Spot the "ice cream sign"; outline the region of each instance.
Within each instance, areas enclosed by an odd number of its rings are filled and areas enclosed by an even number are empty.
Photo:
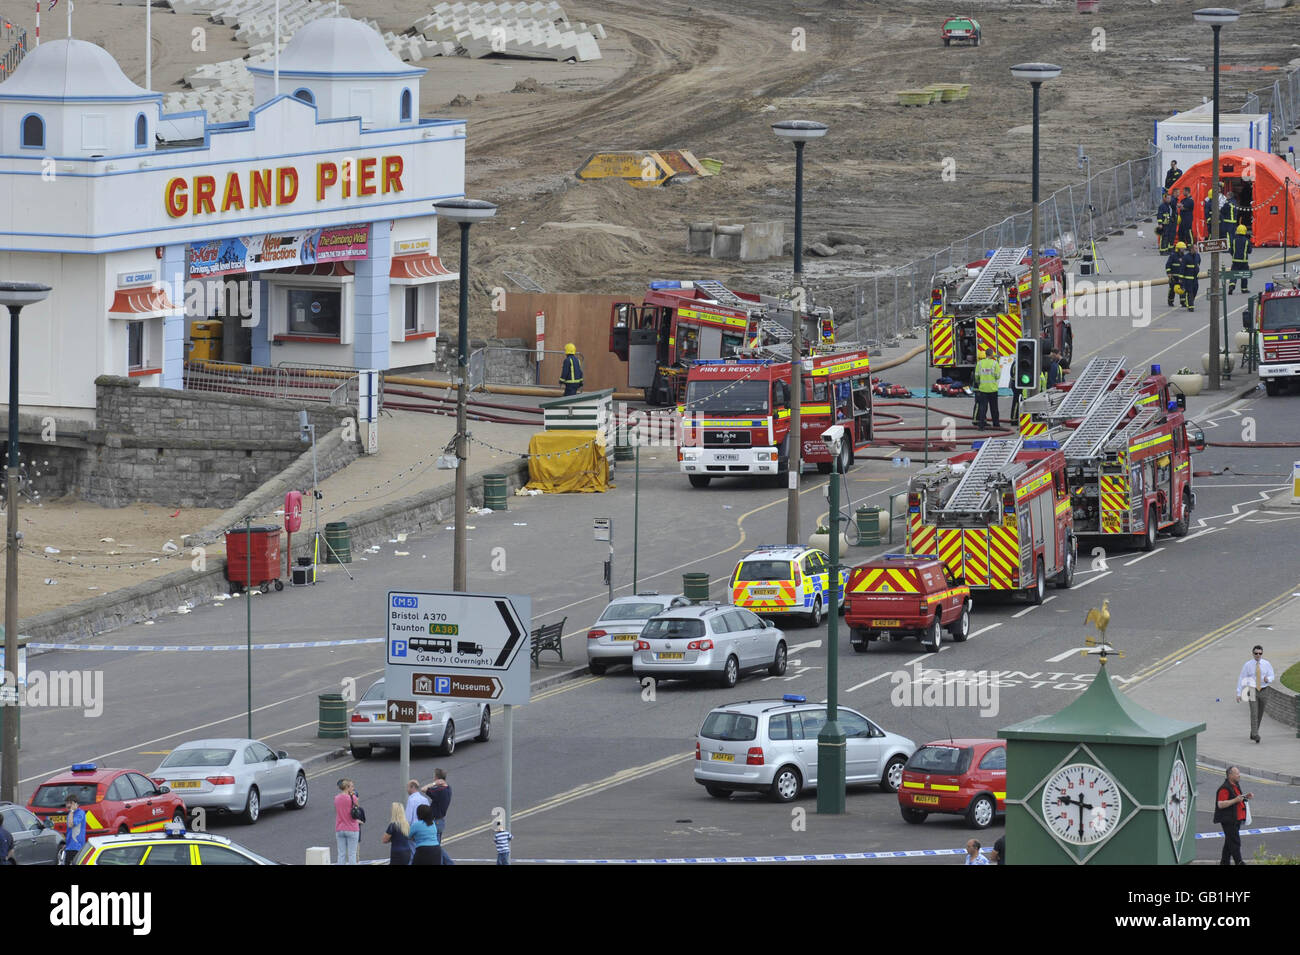
[[[401,194],[404,188],[402,180],[404,161],[400,155],[347,158],[336,161],[327,160],[316,163],[305,183],[298,167],[292,166],[229,171],[223,176],[204,174],[169,179],[164,188],[164,203],[167,213],[173,218],[292,206],[297,202],[305,187],[314,191],[316,202],[366,198],[371,196]]]

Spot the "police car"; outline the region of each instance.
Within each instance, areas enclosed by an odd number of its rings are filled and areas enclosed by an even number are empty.
[[[778,545],[759,547],[739,561],[731,579],[732,603],[761,615],[802,615],[812,627],[819,625],[829,602],[830,560],[821,550],[797,546]],[[837,592],[839,611],[844,612],[844,590],[847,574],[842,568],[838,573]]]
[[[273,865],[277,864],[220,835],[188,831],[181,822],[166,823],[162,832],[93,837],[74,859],[74,865]]]

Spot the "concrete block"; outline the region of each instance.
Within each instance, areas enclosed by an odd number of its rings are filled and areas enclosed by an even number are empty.
[[[741,261],[759,261],[780,256],[784,240],[784,222],[780,220],[746,223],[743,228],[738,254]]]
[[[694,253],[707,254],[711,252],[713,237],[713,223],[709,222],[701,222],[688,224],[688,252]]]
[[[737,225],[715,226],[710,252],[711,257],[716,259],[733,260],[739,258],[743,230],[743,226]]]
[[[598,40],[604,41],[607,38],[605,30],[601,24],[594,24],[591,29],[592,35]]]
[[[1290,6],[1292,0],[1265,0],[1264,5],[1264,10],[1274,10],[1283,9]]]

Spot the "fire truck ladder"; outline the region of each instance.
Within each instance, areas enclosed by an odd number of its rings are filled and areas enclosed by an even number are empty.
[[[1014,274],[1021,262],[1030,252],[1030,247],[997,249],[957,305],[961,306],[976,305],[991,305],[997,302],[1000,296],[999,282],[1004,274]]]
[[[1113,452],[1127,449],[1132,440],[1139,434],[1153,425],[1161,415],[1161,411],[1157,408],[1150,408],[1141,412],[1127,425],[1121,430],[1117,432],[1105,446],[1105,452]]]
[[[1089,412],[1097,398],[1105,392],[1127,363],[1127,357],[1110,358],[1098,357],[1090,361],[1068,392],[1066,397],[1054,411],[1054,417],[1063,418],[1074,418]]]
[[[1061,448],[1067,458],[1073,460],[1094,458],[1100,453],[1104,444],[1115,435],[1117,429],[1138,398],[1141,381],[1137,375],[1130,375],[1096,404]]]
[[[989,492],[989,479],[999,473],[1012,462],[1021,448],[1022,442],[1020,437],[987,438],[961,479],[949,501],[942,507],[943,511],[980,511]]]
[[[748,311],[756,307],[754,302],[743,299],[725,287],[719,280],[696,280],[694,285],[718,303],[742,310]],[[783,349],[778,347],[765,349],[777,357],[789,360],[789,349],[788,344],[793,338],[793,332],[779,323],[765,317],[759,316],[759,329],[765,341],[770,340],[780,345],[788,345]]]
[[[739,308],[746,308],[752,305],[752,302],[748,302],[729,290],[720,281],[716,280],[695,280],[694,286],[708,294],[717,303]]]

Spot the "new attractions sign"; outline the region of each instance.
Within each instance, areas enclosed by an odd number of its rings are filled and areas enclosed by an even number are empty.
[[[369,225],[306,230],[224,239],[192,244],[189,250],[189,275],[194,276],[214,276],[367,258],[369,253]]]

